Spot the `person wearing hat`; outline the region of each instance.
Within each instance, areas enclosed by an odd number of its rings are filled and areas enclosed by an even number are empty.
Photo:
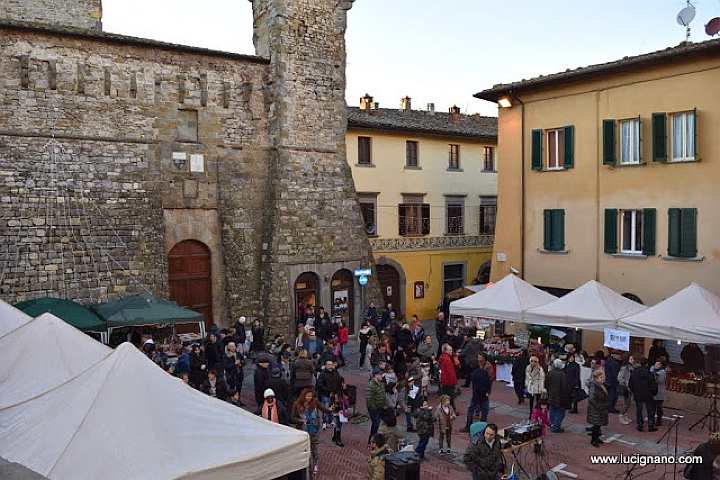
[[[274,390],[268,387],[263,393],[264,401],[255,414],[271,422],[284,425],[288,425],[289,421],[287,411],[283,402],[276,400]]]
[[[245,328],[246,318],[245,316],[241,316],[235,323],[235,336],[238,353],[242,356],[246,356],[245,345],[247,337]]]
[[[189,384],[195,388],[200,389],[206,378],[206,364],[198,343],[193,343],[191,346],[190,357]]]
[[[272,365],[270,368],[270,377],[267,382],[267,388],[274,390],[276,400],[288,406],[290,400],[291,392],[289,383],[284,379],[282,368],[278,365]]]
[[[370,434],[368,440],[368,445],[370,445],[372,439],[379,429],[382,411],[387,407],[386,402],[385,387],[383,379],[384,372],[377,367],[372,370],[372,377],[368,384],[366,394],[366,398],[368,414],[371,420],[371,425]]]
[[[264,401],[263,393],[268,386],[271,372],[270,365],[270,359],[266,357],[259,357],[254,375],[254,385],[255,397],[258,408]]]

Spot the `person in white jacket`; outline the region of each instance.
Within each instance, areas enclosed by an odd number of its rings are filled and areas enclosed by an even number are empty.
[[[538,357],[534,355],[530,357],[530,362],[526,369],[526,374],[525,385],[529,398],[530,416],[532,413],[533,407],[538,403],[542,394],[545,393],[545,373],[541,365],[540,365]]]

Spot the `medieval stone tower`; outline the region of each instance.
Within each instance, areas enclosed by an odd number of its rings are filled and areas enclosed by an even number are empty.
[[[0,298],[9,302],[44,296],[59,296],[90,303],[146,289],[204,313],[208,321],[227,326],[240,316],[266,319],[277,333],[293,331],[299,290],[310,293],[314,303],[330,310],[339,288],[352,305],[351,327],[358,328],[361,319],[359,286],[352,278],[352,269],[372,267],[370,251],[345,154],[345,32],[350,0],[252,0],[256,56],[240,55],[105,33],[101,29],[101,0],[0,0],[0,121],[0,281]],[[377,285],[370,283],[368,299],[377,297]]]

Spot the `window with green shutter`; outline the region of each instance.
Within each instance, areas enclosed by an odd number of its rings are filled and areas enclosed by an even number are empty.
[[[604,234],[604,253],[613,254],[617,253],[617,209],[605,209]]]
[[[542,129],[533,129],[532,132],[532,170],[541,171],[543,167],[542,153],[543,133]]]
[[[565,211],[561,209],[549,209],[543,211],[544,229],[544,244],[543,246],[546,251],[561,251],[565,250],[565,242],[564,235],[565,231],[564,226],[564,221]]]
[[[564,166],[566,169],[573,168],[574,164],[574,126],[565,126],[564,129]]]
[[[647,256],[654,256],[656,253],[656,209],[652,208],[645,208],[643,211],[643,238],[642,253]]]
[[[667,136],[666,113],[652,113],[652,153],[653,161],[660,162],[667,162]]]
[[[672,208],[668,210],[668,255],[671,256],[685,258],[692,258],[697,256],[697,209],[691,208]]]
[[[603,120],[603,165],[616,165],[616,147],[615,134],[616,124],[615,120],[609,120]]]

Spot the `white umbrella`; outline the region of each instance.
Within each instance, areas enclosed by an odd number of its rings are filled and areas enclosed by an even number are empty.
[[[5,302],[0,299],[0,338],[33,318],[18,309]]]

